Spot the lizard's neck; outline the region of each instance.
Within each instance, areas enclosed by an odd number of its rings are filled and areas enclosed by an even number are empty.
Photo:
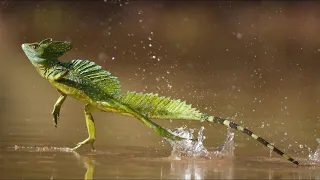
[[[55,67],[60,64],[62,63],[56,59],[49,59],[51,60],[47,60],[41,63],[35,63],[31,61],[33,65],[42,77],[46,78],[47,74]]]

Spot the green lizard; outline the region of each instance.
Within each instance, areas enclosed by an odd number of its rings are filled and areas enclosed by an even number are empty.
[[[95,111],[121,113],[119,114],[135,117],[147,126],[151,128],[162,137],[168,138],[174,140],[183,140],[184,138],[175,135],[150,120],[152,118],[163,119],[203,120],[211,123],[214,122],[224,125],[242,132],[250,136],[270,149],[289,161],[297,165],[300,163],[290,157],[265,140],[246,128],[226,119],[205,114],[185,103],[185,101],[175,100],[168,97],[161,97],[156,94],[147,94],[131,92],[120,94],[120,84],[116,77],[112,76],[108,71],[103,70],[101,66],[86,60],[73,60],[66,62],[61,62],[57,59],[72,48],[71,42],[61,41],[54,41],[50,38],[38,42],[22,44],[22,48],[28,58],[41,76],[47,79],[59,92],[60,96],[54,106],[52,113],[56,128],[59,117],[60,109],[67,96],[70,96],[86,103],[84,107],[84,111],[88,133],[88,138],[78,144],[72,149],[75,150],[85,144],[90,144],[93,150],[94,148],[93,144],[96,138],[96,133],[94,121],[91,113]]]

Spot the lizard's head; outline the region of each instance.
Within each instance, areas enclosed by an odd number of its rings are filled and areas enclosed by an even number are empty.
[[[54,41],[50,38],[39,41],[41,42],[27,43],[22,44],[22,48],[25,53],[30,61],[33,63],[43,63],[47,62],[51,60],[55,60],[71,49],[72,49],[72,45],[71,42],[61,41]]]

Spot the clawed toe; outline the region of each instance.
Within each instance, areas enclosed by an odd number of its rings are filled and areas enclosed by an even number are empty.
[[[92,151],[94,152],[95,150],[93,144],[95,140],[96,139],[93,139],[89,138],[85,140],[76,144],[78,145],[71,149],[73,151],[77,150],[77,149],[86,144],[91,144]]]

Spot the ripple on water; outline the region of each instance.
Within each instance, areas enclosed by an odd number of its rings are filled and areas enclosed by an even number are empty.
[[[20,146],[16,145],[13,147],[7,147],[10,149],[16,150],[20,150],[32,152],[73,152],[71,148],[65,147],[54,147],[46,146],[42,147],[36,146]]]

